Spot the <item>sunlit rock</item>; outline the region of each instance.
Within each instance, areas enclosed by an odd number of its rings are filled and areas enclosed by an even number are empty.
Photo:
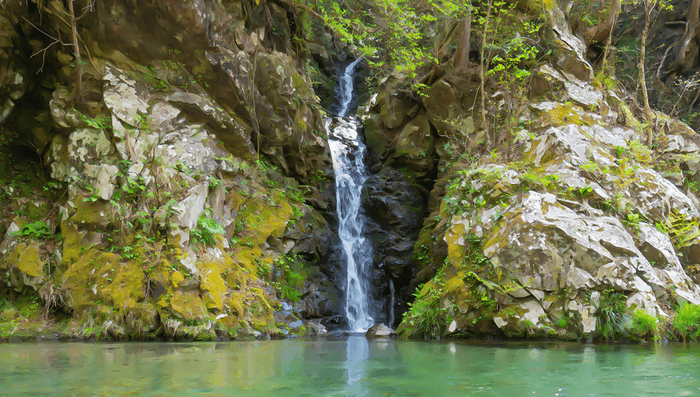
[[[382,323],[374,325],[368,329],[365,335],[368,338],[388,338],[396,336],[396,332]]]

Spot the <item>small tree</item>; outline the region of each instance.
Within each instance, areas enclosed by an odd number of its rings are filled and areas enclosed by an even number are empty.
[[[645,17],[645,21],[640,46],[639,75],[639,81],[642,91],[642,97],[646,119],[647,119],[646,127],[647,133],[647,143],[650,147],[653,142],[653,136],[652,113],[649,103],[645,72],[646,52],[646,43],[648,36],[651,20],[651,13],[659,6],[660,0],[643,0]]]
[[[67,0],[70,20],[70,24],[72,36],[72,41],[74,52],[74,59],[76,71],[76,79],[75,98],[77,102],[80,102],[82,97],[82,61],[80,53],[80,48],[77,30],[77,20],[74,9],[74,0]]]
[[[33,55],[42,54],[45,60],[46,53],[52,46],[59,43],[64,46],[69,46],[73,48],[73,52],[76,76],[75,81],[75,89],[72,96],[74,102],[79,103],[82,99],[82,79],[83,71],[82,67],[83,63],[77,26],[79,20],[88,12],[93,10],[94,0],[90,0],[87,6],[83,8],[84,12],[80,17],[76,16],[74,5],[75,0],[66,0],[65,4],[61,1],[47,3],[41,2],[36,2],[41,13],[47,13],[56,17],[55,19],[64,22],[66,26],[61,25],[53,27],[58,31],[58,38],[41,29],[25,19],[32,26],[46,36],[54,40],[43,49]],[[60,39],[61,35],[60,32],[62,27],[70,29],[71,38],[71,42],[65,43]],[[44,62],[38,72],[43,70]]]

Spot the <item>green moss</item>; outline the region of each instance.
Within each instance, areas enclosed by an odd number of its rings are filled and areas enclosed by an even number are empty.
[[[170,280],[173,287],[174,288],[178,288],[179,286],[185,279],[184,275],[180,272],[176,271],[171,274],[171,276]]]
[[[567,102],[568,103],[559,103],[555,108],[544,111],[540,117],[540,121],[543,125],[550,126],[560,126],[572,124],[579,125],[592,126],[598,122],[593,118],[580,107]]]
[[[67,289],[73,299],[73,308],[77,317],[85,318],[87,314],[101,313],[100,305],[122,313],[131,312],[144,297],[144,273],[137,262],[123,262],[119,255],[112,253],[100,251],[94,247],[84,252],[67,270],[63,276],[63,284]]]
[[[276,189],[268,193],[271,195],[266,197],[260,196],[253,197],[245,201],[245,205],[239,211],[240,220],[246,225],[246,235],[254,245],[259,245],[265,242],[270,236],[277,237],[282,236],[288,223],[292,216],[293,211],[281,189]]]
[[[48,202],[42,201],[33,201],[26,204],[23,213],[32,221],[42,221],[46,219],[51,211],[51,207]]]
[[[70,220],[77,224],[84,225],[96,225],[104,227],[111,225],[119,225],[121,217],[117,204],[110,201],[98,200],[93,201],[87,198],[81,197],[75,201],[75,207],[73,216],[71,216]]]
[[[223,279],[217,269],[212,269],[207,272],[203,272],[200,287],[201,292],[202,290],[202,297],[208,310],[221,311],[224,309],[224,300],[227,289],[226,285]]]
[[[165,294],[159,302],[159,305],[164,308],[168,308],[170,313],[176,318],[182,320],[201,323],[209,318],[206,305],[200,297],[198,291],[180,291],[176,290]]]
[[[644,125],[638,120],[636,118],[633,113],[626,104],[620,102],[619,106],[619,110],[623,113],[625,119],[626,125],[634,130],[640,134],[644,132]]]
[[[41,246],[39,242],[34,241],[32,242],[21,242],[16,245],[8,255],[4,266],[7,268],[16,268],[21,272],[24,278],[35,279],[33,284],[37,284],[43,279],[44,273],[44,263],[41,258],[40,253]]]

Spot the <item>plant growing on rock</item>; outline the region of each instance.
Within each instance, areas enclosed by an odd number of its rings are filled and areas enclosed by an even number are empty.
[[[658,329],[659,321],[656,317],[641,309],[636,309],[632,315],[632,323],[630,332],[634,338],[639,339],[653,338],[655,340],[660,338]]]
[[[47,223],[43,221],[38,221],[29,223],[24,226],[18,231],[14,235],[18,237],[25,237],[30,239],[39,240],[43,240],[50,237],[54,233],[52,233],[51,229]]]
[[[440,337],[446,328],[446,324],[448,324],[448,313],[447,309],[442,307],[440,301],[441,295],[438,275],[434,280],[427,284],[421,289],[417,288],[414,293],[415,301],[409,304],[409,310],[404,313],[404,318],[402,323],[407,325],[405,333],[407,337],[414,337],[421,336],[426,340]],[[437,289],[435,286],[438,280]]]
[[[296,302],[301,298],[300,291],[304,284],[306,277],[306,272],[303,266],[303,260],[299,255],[290,253],[278,258],[274,261],[272,285],[280,292],[283,299]]]
[[[673,330],[684,342],[688,340],[697,340],[700,336],[700,305],[696,305],[687,303],[681,305],[676,312],[676,316],[673,322]]]
[[[674,208],[662,222],[657,222],[656,226],[659,230],[668,234],[675,248],[683,248],[693,243],[696,239],[700,238],[700,220],[689,216],[680,212]]]
[[[201,243],[208,246],[214,246],[217,241],[217,236],[222,236],[225,232],[222,226],[215,220],[203,214],[199,216],[197,227],[190,232],[194,242]]]
[[[612,339],[624,333],[625,329],[625,323],[627,318],[625,301],[627,297],[623,294],[611,289],[602,292],[598,305],[595,311],[595,315],[598,321],[598,327],[601,336],[607,340]]]

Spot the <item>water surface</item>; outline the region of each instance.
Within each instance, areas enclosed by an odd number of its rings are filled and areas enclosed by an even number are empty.
[[[571,343],[496,343],[484,344],[449,342],[368,341],[363,337],[354,336],[343,340],[298,340],[216,343],[73,343],[0,344],[0,395],[17,396],[193,396],[558,396],[700,396],[700,344],[642,345],[586,345]]]

